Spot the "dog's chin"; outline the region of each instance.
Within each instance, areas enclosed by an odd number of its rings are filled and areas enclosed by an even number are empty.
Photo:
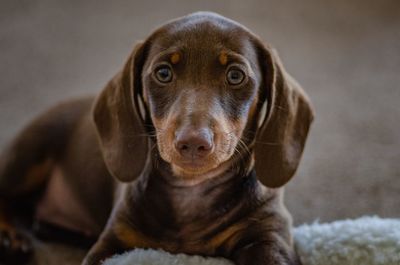
[[[202,175],[215,168],[218,167],[218,164],[214,165],[210,164],[205,161],[197,159],[198,160],[190,161],[184,161],[186,160],[180,161],[176,161],[175,159],[175,162],[170,164],[180,173],[178,175],[182,177],[186,177],[190,178],[195,177],[198,175]]]
[[[200,183],[206,180],[211,179],[220,175],[228,169],[230,164],[226,161],[218,164],[212,164],[207,161],[198,160],[194,162],[190,161],[176,161],[175,163],[171,163],[171,167],[174,175],[179,178],[182,185],[195,185]]]

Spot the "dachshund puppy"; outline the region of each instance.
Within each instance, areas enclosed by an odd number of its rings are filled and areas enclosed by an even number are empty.
[[[0,227],[2,240],[0,251],[2,260],[12,260],[29,242],[20,236],[11,220],[13,203],[36,193],[37,202],[34,206],[34,219],[97,239],[83,262],[84,265],[97,265],[110,256],[135,248],[163,249],[170,252],[224,257],[239,265],[260,265],[269,264],[290,265],[301,264],[293,248],[291,233],[291,219],[282,202],[283,191],[281,187],[291,179],[297,169],[313,116],[309,100],[301,88],[285,71],[275,51],[242,25],[213,13],[199,12],[171,21],[156,30],[144,41],[137,44],[122,70],[108,84],[98,97],[75,100],[58,105],[39,117],[24,129],[0,158],[0,196],[2,203]]]

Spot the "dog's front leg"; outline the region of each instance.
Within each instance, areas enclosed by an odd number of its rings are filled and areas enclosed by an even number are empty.
[[[104,231],[98,240],[92,247],[84,259],[81,265],[100,265],[106,259],[116,254],[122,253],[125,250],[121,248],[120,243],[113,234],[108,231]]]
[[[292,247],[287,244],[284,240],[277,235],[273,235],[268,239],[261,242],[249,244],[240,249],[235,252],[232,258],[236,265],[301,265],[300,260]]]

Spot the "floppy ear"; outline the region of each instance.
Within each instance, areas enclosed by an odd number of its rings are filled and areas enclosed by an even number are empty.
[[[258,105],[259,112],[258,119],[259,126],[256,137],[255,149],[255,165],[256,173],[260,181],[268,187],[275,188],[282,186],[289,181],[294,174],[298,166],[304,147],[310,125],[313,119],[313,111],[309,100],[305,93],[298,83],[285,71],[276,52],[271,48],[259,44],[259,58],[263,80],[261,84]]]
[[[107,85],[98,97],[93,110],[93,115],[100,141],[101,148],[104,160],[108,169],[112,175],[122,181],[131,181],[138,177],[143,169],[147,158],[148,142],[145,133],[144,122],[141,113],[143,106],[138,106],[143,103],[141,93],[142,93],[141,76],[142,66],[144,62],[144,49],[142,44],[137,44],[122,71],[115,76]]]

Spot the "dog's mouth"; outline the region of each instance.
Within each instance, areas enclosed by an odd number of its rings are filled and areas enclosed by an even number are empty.
[[[184,185],[192,185],[197,184],[205,180],[213,178],[222,174],[229,168],[231,164],[229,158],[225,161],[221,162],[212,162],[208,159],[195,159],[191,161],[186,160],[182,160],[176,159],[171,165],[174,175],[178,177],[182,180]]]
[[[232,156],[232,151],[230,147],[233,143],[217,144],[213,141],[213,147],[208,151],[201,150],[191,153],[190,149],[179,152],[171,143],[168,144],[159,138],[158,145],[158,149],[163,160],[169,163],[175,175],[187,179],[194,179],[208,174],[218,168]],[[202,153],[199,156],[198,152]],[[188,154],[184,152],[190,152]]]
[[[191,175],[193,176],[203,174],[219,166],[220,163],[211,158],[197,158],[191,159],[179,158],[172,161],[173,166],[180,168],[180,172],[185,174],[186,175]]]
[[[213,148],[204,155],[200,155],[196,154],[189,156],[182,155],[182,152],[178,152],[176,149],[170,150],[172,153],[168,162],[172,165],[175,175],[186,178],[201,178],[201,176],[208,176],[207,179],[212,175],[216,175],[216,172],[222,173],[222,170],[220,170],[225,163],[232,157],[233,152],[230,147],[235,143],[231,143],[219,144],[213,143]]]
[[[177,163],[176,164],[182,168],[183,168],[189,171],[191,170],[194,171],[198,170],[206,166],[207,162],[205,160],[207,159],[198,158],[194,158],[192,159],[183,159]]]

